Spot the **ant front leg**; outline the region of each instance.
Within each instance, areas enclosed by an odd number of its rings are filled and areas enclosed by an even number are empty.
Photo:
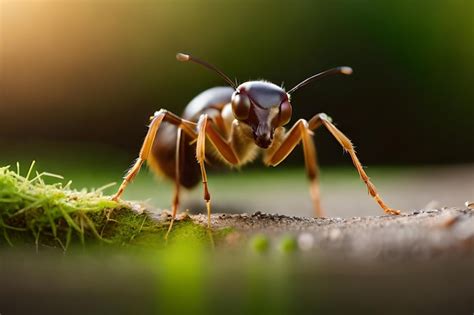
[[[211,144],[216,148],[218,153],[231,165],[239,165],[239,160],[232,147],[214,128],[212,122],[209,124],[208,114],[201,115],[197,124],[198,133],[196,147],[196,157],[200,166],[202,178],[204,197],[206,204],[208,216],[208,228],[211,228],[211,197],[208,186],[207,174],[205,167],[205,162],[206,158],[205,154],[206,144],[206,138],[210,140]]]
[[[194,130],[195,126],[195,123],[182,119],[178,116],[172,113],[162,109],[154,114],[151,120],[147,134],[140,150],[139,156],[132,167],[130,168],[117,192],[112,199],[117,201],[123,193],[128,184],[133,180],[140,170],[143,163],[147,160],[150,153],[158,130],[162,122],[165,121],[175,125],[181,129],[193,138],[196,138],[197,136]]]
[[[324,216],[320,203],[320,193],[318,177],[319,173],[317,162],[317,158],[316,149],[312,137],[313,133],[309,128],[308,122],[303,119],[299,119],[295,124],[286,134],[281,133],[275,134],[275,138],[280,138],[277,142],[277,146],[269,149],[264,158],[264,163],[267,165],[276,166],[284,160],[293,150],[296,146],[301,141],[303,145],[305,164],[307,175],[310,181],[310,194],[312,199],[316,217],[320,217]],[[282,127],[280,130],[284,130]]]
[[[400,214],[400,211],[392,209],[387,206],[379,195],[374,184],[370,180],[357,156],[352,143],[350,139],[345,136],[338,128],[336,128],[331,119],[326,114],[322,113],[314,116],[309,122],[309,127],[312,131],[322,125],[324,125],[328,130],[341,145],[344,150],[348,152],[361,178],[366,185],[370,194],[384,211],[386,213],[396,215]]]
[[[316,216],[322,216],[323,214],[320,205],[319,184],[317,180],[318,170],[316,160],[316,151],[312,137],[313,131],[323,124],[350,155],[357,170],[361,178],[367,186],[370,194],[384,211],[389,214],[400,214],[400,211],[391,209],[385,204],[367,175],[357,157],[353,146],[350,140],[340,131],[333,125],[329,117],[325,114],[317,114],[308,122],[302,119],[296,122],[294,126],[286,134],[278,147],[269,150],[264,160],[265,164],[275,166],[282,162],[292,151],[301,140],[303,147],[305,159],[305,163],[308,176],[310,180],[310,191],[314,206]]]

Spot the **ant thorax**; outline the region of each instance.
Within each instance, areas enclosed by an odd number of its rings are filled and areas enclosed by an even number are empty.
[[[231,144],[234,151],[238,157],[240,162],[238,166],[246,164],[253,161],[258,155],[260,148],[256,145],[254,141],[251,127],[243,122],[239,122],[233,115],[231,105],[227,104],[223,109],[221,113],[221,116],[224,122],[226,133],[224,136]]]

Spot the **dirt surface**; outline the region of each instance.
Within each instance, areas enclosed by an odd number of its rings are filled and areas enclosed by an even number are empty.
[[[458,254],[462,255],[474,253],[474,210],[466,208],[427,209],[394,216],[385,215],[379,216],[344,218],[305,218],[257,212],[253,214],[212,214],[212,224],[214,228],[229,227],[235,228],[237,232],[244,236],[262,233],[272,239],[276,240],[284,234],[289,234],[295,238],[301,249],[309,251],[318,251],[319,255],[323,254],[364,259],[379,258],[400,259],[405,257],[418,258]],[[207,216],[202,214],[191,216],[196,221],[206,225]]]
[[[240,213],[244,211],[251,213],[258,211],[269,213],[276,213],[292,216],[312,217],[314,210],[308,190],[308,183],[303,169],[286,173],[281,169],[266,169],[259,173],[249,176],[245,169],[241,172],[230,172],[223,177],[219,177],[215,174],[209,174],[209,181],[214,213]],[[366,170],[377,188],[380,195],[390,207],[406,212],[424,209],[451,207],[461,208],[467,200],[474,200],[474,164],[467,165],[419,167],[409,168],[398,168],[391,171],[369,167]],[[321,175],[321,200],[326,216],[348,218],[355,216],[377,216],[383,214],[379,206],[369,195],[366,187],[359,178],[355,169],[349,167],[343,174],[323,169]],[[193,190],[184,192],[181,210],[188,209],[197,213],[205,213],[201,186]],[[155,186],[135,200],[145,200],[152,197],[154,206],[161,208],[168,208],[172,193],[171,189],[162,195],[156,196],[162,190],[162,186]],[[145,182],[154,184],[151,180]],[[135,189],[132,184],[129,189]]]

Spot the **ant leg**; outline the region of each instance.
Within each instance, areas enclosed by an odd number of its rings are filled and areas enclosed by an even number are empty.
[[[117,192],[112,199],[114,200],[118,200],[127,186],[134,178],[138,173],[142,165],[148,158],[158,130],[162,122],[165,121],[175,125],[181,128],[189,135],[194,138],[197,136],[194,130],[195,123],[182,119],[178,116],[172,113],[162,109],[154,114],[151,120],[147,134],[140,150],[139,156],[133,166],[130,168]]]
[[[208,117],[207,115],[202,115],[198,122],[198,134],[196,148],[196,157],[200,166],[202,178],[203,187],[204,199],[206,203],[208,218],[208,228],[212,227],[211,226],[211,206],[210,204],[211,196],[209,192],[208,185],[207,174],[205,168],[205,147],[206,133]]]
[[[305,161],[305,167],[310,183],[310,192],[316,217],[320,217],[324,216],[320,203],[320,193],[318,177],[319,177],[319,170],[317,164],[317,156],[315,146],[312,137],[313,133],[309,128],[308,122],[300,118],[295,124],[285,135],[279,135],[283,138],[279,146],[272,150],[271,148],[264,161],[265,164],[275,166],[282,162],[293,150],[300,141],[302,142]]]
[[[370,194],[384,211],[385,213],[397,215],[400,214],[400,211],[392,209],[387,206],[379,195],[374,185],[370,180],[357,156],[351,140],[348,138],[338,129],[332,124],[332,120],[326,114],[322,113],[314,116],[309,122],[309,128],[313,130],[323,124],[328,130],[349,154],[361,178],[366,185]]]
[[[223,158],[226,162],[232,165],[239,165],[239,160],[232,147],[214,128],[212,124],[212,119],[210,124],[208,123],[209,119],[207,114],[201,115],[197,124],[198,136],[197,134],[196,153],[196,157],[200,166],[204,193],[204,201],[205,199],[208,215],[208,226],[210,229],[211,223],[211,196],[208,187],[207,173],[205,167],[205,158],[206,138],[208,138],[213,146],[217,149],[217,151]]]
[[[176,161],[175,168],[175,182],[174,195],[172,203],[172,218],[167,232],[165,236],[166,241],[170,232],[173,226],[176,216],[179,205],[179,199],[180,191],[181,183],[180,185],[181,165],[182,162],[181,159],[183,145],[181,139],[182,133],[182,129],[178,127],[177,134],[176,146],[175,161]]]
[[[314,142],[312,138],[313,133],[308,129],[307,124],[300,124],[302,140],[305,162],[305,166],[310,183],[310,194],[313,202],[313,206],[315,210],[315,215],[318,217],[324,217],[324,212],[321,207],[320,198],[319,171],[317,163],[317,155],[315,146]]]
[[[159,127],[164,119],[164,115],[156,115],[152,120],[150,124],[149,129],[140,150],[139,156],[132,167],[130,168],[117,192],[112,199],[114,200],[118,200],[124,191],[126,187],[134,178],[138,173],[142,165],[147,159],[150,153],[157,132]]]

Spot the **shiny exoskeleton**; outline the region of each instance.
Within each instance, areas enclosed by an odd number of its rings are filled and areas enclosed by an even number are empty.
[[[210,227],[211,197],[207,183],[206,162],[221,163],[231,166],[241,166],[252,161],[261,153],[265,165],[276,166],[286,158],[298,144],[302,143],[307,173],[310,183],[310,192],[313,202],[316,216],[323,216],[320,204],[318,173],[315,148],[312,136],[314,130],[321,126],[325,127],[349,154],[361,178],[367,186],[369,193],[387,214],[400,214],[398,210],[391,209],[382,200],[363,168],[357,157],[351,142],[342,132],[333,125],[330,117],[323,113],[313,116],[310,120],[299,119],[288,131],[284,126],[288,124],[292,117],[291,93],[312,81],[333,74],[352,74],[352,69],[348,67],[337,67],[309,77],[288,91],[270,82],[264,81],[250,81],[237,85],[215,66],[189,55],[177,54],[178,61],[193,61],[218,73],[230,86],[226,87],[214,87],[203,92],[194,98],[186,107],[182,115],[178,116],[163,109],[154,113],[138,158],[134,165],[128,172],[114,199],[118,199],[128,184],[135,177],[145,160],[153,171],[173,180],[175,184],[175,191],[172,203],[172,215],[171,228],[179,206],[180,187],[191,188],[202,181],[208,213],[208,223]]]

